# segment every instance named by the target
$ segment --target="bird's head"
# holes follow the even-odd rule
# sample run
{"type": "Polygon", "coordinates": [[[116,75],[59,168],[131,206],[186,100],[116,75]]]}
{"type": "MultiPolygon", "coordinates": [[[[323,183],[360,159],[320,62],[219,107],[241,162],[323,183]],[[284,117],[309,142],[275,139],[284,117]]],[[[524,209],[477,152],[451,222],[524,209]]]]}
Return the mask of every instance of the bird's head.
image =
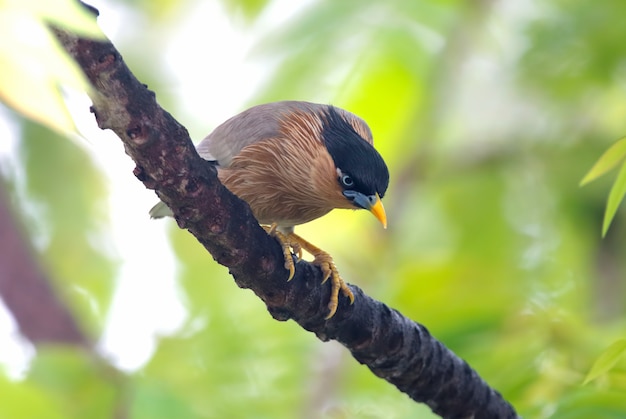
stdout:
{"type": "Polygon", "coordinates": [[[349,113],[330,106],[326,110],[322,116],[322,137],[325,145],[335,164],[337,175],[337,180],[344,196],[354,208],[369,210],[386,228],[387,224],[386,214],[381,201],[387,189],[389,181],[389,172],[384,160],[371,143],[371,134],[368,126],[359,118],[349,113]]]}

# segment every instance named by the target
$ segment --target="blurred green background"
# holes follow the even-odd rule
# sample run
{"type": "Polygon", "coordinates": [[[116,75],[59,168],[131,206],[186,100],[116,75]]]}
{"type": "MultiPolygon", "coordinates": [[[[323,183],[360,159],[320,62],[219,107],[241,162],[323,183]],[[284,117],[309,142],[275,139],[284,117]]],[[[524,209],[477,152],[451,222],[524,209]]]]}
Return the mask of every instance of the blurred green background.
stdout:
{"type": "MultiPolygon", "coordinates": [[[[250,105],[286,98],[330,103],[357,113],[370,124],[378,148],[390,167],[391,181],[385,201],[390,227],[384,231],[370,215],[339,210],[298,229],[298,233],[332,253],[345,280],[428,327],[431,333],[471,365],[527,418],[626,418],[626,363],[622,359],[609,372],[583,386],[585,376],[604,349],[625,335],[626,279],[625,212],[620,208],[606,238],[601,239],[602,218],[611,177],[581,188],[577,184],[605,149],[625,134],[626,99],[626,2],[573,0],[449,0],[327,1],[203,0],[138,0],[94,3],[101,11],[101,25],[139,79],[156,92],[159,103],[187,127],[197,142],[223,120],[250,105]]],[[[107,373],[81,354],[66,348],[42,348],[18,362],[5,356],[0,382],[0,417],[269,418],[430,418],[430,411],[371,374],[336,343],[322,343],[292,322],[276,323],[250,291],[240,289],[188,233],[178,230],[173,222],[147,221],[147,211],[156,198],[137,181],[119,140],[98,131],[85,103],[73,101],[73,114],[84,137],[72,140],[3,107],[2,174],[9,181],[15,204],[56,289],[110,362],[125,371],[119,375],[107,373]]],[[[3,39],[3,54],[22,54],[16,33],[3,39]]],[[[0,79],[6,93],[13,80],[0,79]]],[[[14,5],[2,3],[0,15],[14,5]]]]}

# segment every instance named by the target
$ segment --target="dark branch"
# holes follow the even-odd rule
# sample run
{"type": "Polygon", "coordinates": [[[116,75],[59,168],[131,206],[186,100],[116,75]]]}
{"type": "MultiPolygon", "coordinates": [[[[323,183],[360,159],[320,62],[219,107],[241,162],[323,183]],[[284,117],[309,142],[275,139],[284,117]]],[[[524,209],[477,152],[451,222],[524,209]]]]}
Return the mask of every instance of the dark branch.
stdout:
{"type": "Polygon", "coordinates": [[[252,289],[266,304],[271,315],[278,320],[292,319],[323,340],[335,339],[347,347],[359,362],[365,364],[378,376],[385,379],[417,401],[425,403],[443,417],[515,418],[515,410],[492,389],[464,362],[431,336],[425,328],[366,295],[359,288],[351,286],[357,300],[351,306],[342,298],[336,315],[328,321],[324,321],[330,292],[330,284],[321,285],[321,274],[317,267],[302,261],[298,262],[294,279],[288,283],[280,246],[257,223],[246,204],[223,187],[218,180],[214,168],[199,157],[185,129],[157,104],[154,94],[138,81],[126,66],[120,54],[110,42],[84,39],[56,29],[56,34],[64,47],[79,64],[94,87],[92,108],[100,128],[113,130],[123,142],[127,153],[136,163],[135,175],[173,210],[179,226],[190,231],[221,265],[227,266],[239,287],[252,289]]]}
{"type": "Polygon", "coordinates": [[[58,298],[53,289],[49,280],[40,268],[37,258],[19,225],[18,218],[13,215],[9,201],[9,195],[5,190],[4,180],[0,178],[0,295],[13,316],[21,333],[35,345],[48,344],[67,344],[88,347],[88,340],[80,329],[73,316],[58,298]]]}

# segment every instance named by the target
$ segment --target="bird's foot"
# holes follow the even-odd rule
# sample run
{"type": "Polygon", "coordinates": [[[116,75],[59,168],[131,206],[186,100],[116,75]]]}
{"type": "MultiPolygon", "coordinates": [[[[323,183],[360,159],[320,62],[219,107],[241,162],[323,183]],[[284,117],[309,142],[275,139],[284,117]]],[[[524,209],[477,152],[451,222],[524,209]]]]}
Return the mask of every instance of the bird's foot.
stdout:
{"type": "Polygon", "coordinates": [[[336,312],[338,305],[338,299],[339,291],[341,291],[344,296],[349,298],[350,304],[354,303],[354,295],[350,289],[341,277],[331,256],[326,252],[318,248],[313,246],[313,249],[305,249],[313,255],[314,259],[312,263],[319,266],[324,276],[322,282],[325,283],[329,278],[331,281],[331,293],[328,305],[329,312],[325,319],[330,319],[336,312]]]}
{"type": "Polygon", "coordinates": [[[275,223],[270,226],[262,226],[269,235],[276,238],[281,245],[284,258],[284,267],[289,271],[289,275],[287,281],[290,281],[293,277],[295,273],[295,265],[292,256],[292,251],[297,256],[297,260],[302,259],[302,249],[299,243],[293,243],[289,240],[288,236],[277,230],[277,226],[275,223]]]}
{"type": "Polygon", "coordinates": [[[328,305],[329,312],[326,319],[333,317],[336,312],[338,305],[339,292],[349,299],[351,304],[354,302],[354,295],[350,289],[341,277],[330,254],[317,247],[294,233],[284,234],[276,229],[276,225],[274,224],[270,227],[264,226],[264,229],[272,236],[278,239],[282,247],[285,260],[285,267],[289,272],[288,281],[293,278],[295,271],[295,266],[291,253],[292,249],[297,256],[298,260],[302,259],[302,251],[304,250],[311,254],[315,259],[311,262],[320,267],[323,275],[322,284],[330,279],[331,283],[331,293],[328,305]]]}

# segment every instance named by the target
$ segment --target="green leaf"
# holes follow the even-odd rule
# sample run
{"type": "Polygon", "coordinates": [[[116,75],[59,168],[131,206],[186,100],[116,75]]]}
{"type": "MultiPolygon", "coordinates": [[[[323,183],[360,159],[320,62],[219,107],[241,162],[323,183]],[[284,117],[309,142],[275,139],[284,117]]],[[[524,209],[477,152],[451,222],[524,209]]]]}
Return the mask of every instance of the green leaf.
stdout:
{"type": "Polygon", "coordinates": [[[54,402],[64,418],[109,418],[113,417],[123,384],[124,377],[87,352],[78,348],[63,346],[40,346],[37,355],[25,383],[39,389],[54,402]]]}
{"type": "Polygon", "coordinates": [[[0,405],[0,417],[5,418],[35,418],[62,419],[66,417],[61,410],[56,400],[46,391],[31,383],[23,381],[12,381],[0,374],[0,391],[3,401],[0,405]]]}
{"type": "Polygon", "coordinates": [[[580,187],[598,178],[615,167],[618,164],[626,157],[626,137],[624,137],[611,146],[598,160],[585,176],[580,183],[580,187]]]}
{"type": "Polygon", "coordinates": [[[66,108],[61,88],[68,88],[73,91],[83,92],[88,90],[89,84],[77,65],[62,48],[49,29],[49,24],[52,23],[85,36],[102,37],[94,18],[77,2],[66,0],[48,1],[36,0],[0,2],[0,39],[6,42],[0,42],[0,100],[25,116],[64,134],[75,132],[74,123],[66,108]]]}
{"type": "Polygon", "coordinates": [[[626,193],[626,162],[622,167],[610,191],[608,199],[603,222],[602,235],[604,237],[613,219],[621,201],[626,193]]]}
{"type": "Polygon", "coordinates": [[[585,385],[595,379],[604,374],[614,367],[615,365],[622,357],[626,352],[626,339],[620,339],[608,347],[595,362],[582,384],[585,385]]]}
{"type": "Polygon", "coordinates": [[[8,7],[27,12],[37,18],[44,24],[51,23],[61,27],[79,35],[99,39],[104,39],[104,35],[97,24],[95,17],[85,6],[74,0],[23,0],[17,1],[13,0],[6,3],[8,7]]]}

